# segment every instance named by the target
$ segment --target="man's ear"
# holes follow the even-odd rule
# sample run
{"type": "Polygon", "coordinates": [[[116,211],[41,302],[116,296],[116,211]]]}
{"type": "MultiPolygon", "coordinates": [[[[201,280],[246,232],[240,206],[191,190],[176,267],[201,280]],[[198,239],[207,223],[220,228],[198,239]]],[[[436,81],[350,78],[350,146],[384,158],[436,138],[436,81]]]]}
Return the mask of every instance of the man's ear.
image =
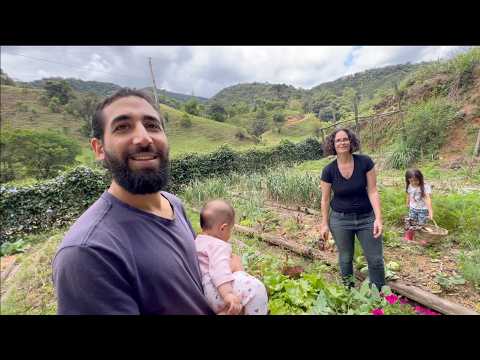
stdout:
{"type": "Polygon", "coordinates": [[[229,224],[224,223],[222,225],[221,223],[220,230],[222,231],[229,226],[227,225],[229,224]]]}
{"type": "Polygon", "coordinates": [[[96,138],[92,138],[90,142],[92,149],[94,152],[97,161],[98,160],[104,160],[105,156],[103,144],[101,140],[96,138]]]}

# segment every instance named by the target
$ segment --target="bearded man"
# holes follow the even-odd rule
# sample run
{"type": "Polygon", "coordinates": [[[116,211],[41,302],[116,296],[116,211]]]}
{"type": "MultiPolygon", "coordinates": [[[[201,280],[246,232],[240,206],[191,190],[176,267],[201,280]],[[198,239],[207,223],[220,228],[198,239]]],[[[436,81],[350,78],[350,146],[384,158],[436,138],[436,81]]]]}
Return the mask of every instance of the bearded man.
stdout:
{"type": "Polygon", "coordinates": [[[96,157],[112,174],[111,185],[90,208],[83,213],[66,234],[56,253],[53,263],[53,279],[57,296],[57,314],[214,314],[205,300],[194,241],[195,234],[181,201],[174,195],[162,190],[167,185],[169,177],[169,148],[162,117],[149,96],[140,91],[129,89],[121,89],[98,105],[92,120],[93,135],[91,145],[96,157]]]}

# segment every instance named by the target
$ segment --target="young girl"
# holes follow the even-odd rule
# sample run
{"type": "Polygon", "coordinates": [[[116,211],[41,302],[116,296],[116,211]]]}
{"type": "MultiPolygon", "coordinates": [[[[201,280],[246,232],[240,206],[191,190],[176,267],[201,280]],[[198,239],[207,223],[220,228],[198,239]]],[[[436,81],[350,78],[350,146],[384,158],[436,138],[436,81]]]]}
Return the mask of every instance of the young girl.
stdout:
{"type": "Polygon", "coordinates": [[[409,210],[408,218],[406,220],[405,229],[406,231],[405,236],[405,240],[413,240],[414,231],[426,223],[428,219],[433,219],[433,210],[430,196],[431,192],[431,188],[430,185],[424,182],[423,174],[417,169],[410,169],[405,174],[407,199],[406,199],[409,210]]]}
{"type": "Polygon", "coordinates": [[[195,240],[196,249],[202,276],[202,283],[207,301],[216,314],[229,314],[233,315],[242,313],[246,315],[266,315],[268,311],[268,299],[266,289],[262,282],[243,271],[240,257],[232,255],[232,249],[229,241],[234,224],[235,213],[231,205],[222,200],[214,200],[207,203],[202,209],[200,215],[200,222],[202,231],[195,240]]]}

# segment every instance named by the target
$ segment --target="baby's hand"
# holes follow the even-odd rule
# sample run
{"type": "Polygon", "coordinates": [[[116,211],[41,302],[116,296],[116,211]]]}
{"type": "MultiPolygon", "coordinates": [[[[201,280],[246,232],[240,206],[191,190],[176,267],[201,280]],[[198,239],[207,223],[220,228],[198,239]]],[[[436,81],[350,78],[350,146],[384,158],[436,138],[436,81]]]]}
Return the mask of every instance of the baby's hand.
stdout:
{"type": "Polygon", "coordinates": [[[243,267],[241,258],[237,255],[233,255],[231,256],[230,265],[232,273],[235,272],[239,271],[243,271],[243,267]]]}
{"type": "Polygon", "coordinates": [[[224,300],[227,305],[227,314],[230,315],[237,315],[241,312],[243,307],[239,298],[232,293],[225,296],[224,300]]]}

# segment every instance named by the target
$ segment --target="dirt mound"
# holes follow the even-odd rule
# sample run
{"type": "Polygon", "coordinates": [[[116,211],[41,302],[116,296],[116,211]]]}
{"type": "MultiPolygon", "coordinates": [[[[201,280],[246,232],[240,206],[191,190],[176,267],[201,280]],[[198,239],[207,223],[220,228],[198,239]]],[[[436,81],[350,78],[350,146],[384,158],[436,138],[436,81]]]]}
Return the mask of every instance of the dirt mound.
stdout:
{"type": "Polygon", "coordinates": [[[287,127],[292,126],[297,124],[305,119],[305,116],[303,115],[295,115],[291,116],[288,116],[286,119],[286,125],[287,127]]]}

